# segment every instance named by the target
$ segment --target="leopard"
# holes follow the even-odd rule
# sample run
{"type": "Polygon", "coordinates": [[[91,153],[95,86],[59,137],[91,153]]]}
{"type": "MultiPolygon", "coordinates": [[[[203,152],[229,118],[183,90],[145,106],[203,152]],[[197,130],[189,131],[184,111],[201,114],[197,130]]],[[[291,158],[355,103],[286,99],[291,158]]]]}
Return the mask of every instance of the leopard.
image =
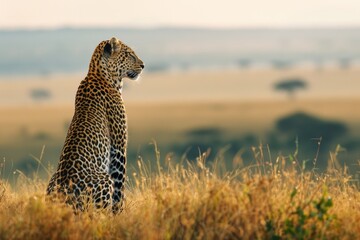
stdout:
{"type": "Polygon", "coordinates": [[[127,118],[122,93],[124,79],[137,80],[144,69],[144,63],[135,53],[132,49],[116,37],[100,42],[93,52],[86,77],[81,81],[76,93],[74,114],[68,129],[64,144],[56,170],[50,179],[46,191],[47,196],[60,196],[67,205],[71,205],[76,211],[84,211],[92,205],[96,209],[109,209],[114,213],[122,212],[125,196],[124,192],[125,186],[127,154],[127,143],[128,139],[127,118]]]}

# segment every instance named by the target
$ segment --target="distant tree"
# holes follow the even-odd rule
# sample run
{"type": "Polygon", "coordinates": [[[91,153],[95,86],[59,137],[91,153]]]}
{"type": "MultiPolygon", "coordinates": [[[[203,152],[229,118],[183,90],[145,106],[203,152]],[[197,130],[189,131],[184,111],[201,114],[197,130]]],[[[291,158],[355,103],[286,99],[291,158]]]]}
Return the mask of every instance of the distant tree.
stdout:
{"type": "Polygon", "coordinates": [[[282,69],[287,69],[291,67],[293,63],[287,60],[280,60],[274,59],[276,60],[272,60],[271,63],[274,68],[277,69],[281,70],[282,69]]]}
{"type": "Polygon", "coordinates": [[[45,100],[49,100],[47,99],[51,98],[51,94],[49,90],[40,88],[36,88],[38,89],[32,89],[30,93],[31,98],[38,101],[45,100]]]}
{"type": "Polygon", "coordinates": [[[251,61],[250,59],[241,59],[239,60],[238,61],[238,65],[242,68],[246,68],[250,67],[252,62],[251,61]]]}
{"type": "Polygon", "coordinates": [[[347,136],[348,130],[347,126],[344,123],[334,120],[323,119],[303,112],[297,112],[278,119],[275,124],[275,131],[272,137],[269,141],[273,146],[276,145],[282,150],[294,148],[294,140],[297,139],[298,143],[297,149],[301,160],[307,161],[312,159],[312,165],[308,163],[308,167],[315,166],[325,170],[329,152],[334,150],[337,145],[347,136]]]}
{"type": "Polygon", "coordinates": [[[346,69],[350,68],[351,64],[351,59],[349,58],[343,58],[339,59],[339,64],[340,68],[345,69],[346,69]]]}
{"type": "Polygon", "coordinates": [[[290,79],[282,80],[274,85],[274,89],[278,91],[283,91],[287,92],[290,99],[294,99],[295,93],[298,90],[307,88],[307,84],[304,80],[297,78],[292,78],[290,79]]]}
{"type": "Polygon", "coordinates": [[[346,125],[340,122],[329,120],[325,120],[302,112],[298,112],[288,116],[278,119],[276,123],[276,128],[280,133],[284,133],[288,134],[293,139],[296,135],[301,139],[307,139],[323,137],[327,142],[331,142],[337,139],[346,134],[347,130],[346,125]]]}

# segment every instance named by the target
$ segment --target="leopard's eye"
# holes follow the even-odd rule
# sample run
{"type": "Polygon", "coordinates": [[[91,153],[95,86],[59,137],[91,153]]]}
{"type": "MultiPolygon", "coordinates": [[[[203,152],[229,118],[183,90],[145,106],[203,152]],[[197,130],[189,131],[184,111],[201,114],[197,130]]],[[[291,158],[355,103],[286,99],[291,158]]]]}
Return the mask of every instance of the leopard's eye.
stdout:
{"type": "Polygon", "coordinates": [[[131,53],[130,52],[130,56],[133,61],[136,62],[136,57],[131,53]]]}

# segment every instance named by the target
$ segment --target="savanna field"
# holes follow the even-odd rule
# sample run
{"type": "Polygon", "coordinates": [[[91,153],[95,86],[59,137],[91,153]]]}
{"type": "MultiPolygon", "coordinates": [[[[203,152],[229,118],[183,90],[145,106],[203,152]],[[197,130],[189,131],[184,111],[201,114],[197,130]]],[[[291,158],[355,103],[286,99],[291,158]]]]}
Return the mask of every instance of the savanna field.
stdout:
{"type": "MultiPolygon", "coordinates": [[[[93,209],[76,215],[71,208],[57,202],[48,201],[45,197],[46,186],[57,162],[73,110],[73,98],[80,76],[63,80],[61,76],[47,81],[40,79],[31,83],[19,80],[2,83],[1,127],[0,148],[2,155],[0,167],[0,239],[360,239],[360,192],[358,151],[359,113],[353,109],[360,103],[357,97],[341,98],[348,88],[339,89],[337,98],[329,99],[324,94],[321,99],[311,98],[301,99],[301,92],[295,100],[287,101],[287,96],[272,90],[270,82],[265,86],[260,84],[264,76],[279,79],[300,73],[292,69],[277,71],[243,71],[227,72],[150,74],[144,77],[144,81],[128,87],[124,95],[129,97],[127,107],[129,123],[129,158],[127,168],[126,203],[123,211],[115,216],[111,213],[93,209]],[[262,91],[262,96],[275,97],[277,101],[231,101],[239,93],[234,90],[227,101],[200,102],[195,99],[206,93],[210,99],[216,96],[218,82],[223,80],[225,75],[230,83],[226,88],[243,85],[238,79],[245,79],[247,88],[242,93],[262,91]],[[138,96],[146,97],[145,87],[157,81],[169,85],[163,88],[176,92],[174,103],[160,98],[153,102],[135,101],[138,96]],[[180,94],[189,91],[173,85],[179,83],[189,85],[197,79],[205,79],[213,94],[201,92],[202,84],[192,90],[193,96],[182,103],[180,94]],[[52,94],[49,102],[30,99],[33,88],[46,90],[52,94]],[[13,89],[21,90],[18,100],[25,104],[19,105],[5,102],[13,89]],[[299,132],[293,136],[293,127],[299,132]],[[295,125],[290,122],[295,119],[295,125]]],[[[359,69],[349,70],[307,71],[304,79],[315,79],[309,90],[311,94],[320,94],[317,79],[331,84],[331,77],[344,76],[355,84],[359,69]]],[[[218,98],[231,91],[222,86],[218,98]]],[[[157,96],[161,96],[163,89],[159,87],[157,96]]]]}
{"type": "MultiPolygon", "coordinates": [[[[197,0],[167,1],[108,1],[101,3],[85,0],[69,1],[21,1],[13,0],[0,3],[0,240],[87,240],[91,239],[166,240],[220,240],[225,239],[264,240],[360,240],[360,1],[321,0],[313,1],[242,1],[236,0],[214,1],[197,0]],[[114,189],[125,185],[125,198],[122,210],[116,215],[109,209],[97,209],[91,204],[85,206],[86,211],[75,210],[62,199],[46,195],[47,186],[61,159],[74,160],[71,170],[71,162],[60,164],[59,170],[70,179],[62,179],[76,194],[84,184],[75,175],[87,182],[85,193],[92,192],[92,196],[80,196],[91,202],[109,186],[108,177],[112,178],[114,189]],[[97,79],[84,83],[77,104],[88,115],[74,114],[75,96],[80,83],[89,70],[97,79]],[[107,80],[105,86],[115,86],[120,91],[124,107],[114,89],[104,89],[98,85],[100,76],[107,80]],[[94,160],[90,163],[80,163],[73,159],[87,161],[89,156],[94,160]],[[116,162],[100,157],[110,155],[116,162]],[[71,139],[64,141],[70,128],[71,139]],[[94,122],[101,124],[101,129],[94,126],[94,122]],[[96,176],[82,177],[90,172],[96,176]],[[107,108],[94,110],[93,106],[107,108]],[[79,183],[79,189],[70,186],[79,183]],[[75,170],[85,168],[80,174],[75,170]],[[123,163],[126,159],[126,173],[123,163]]],[[[115,203],[119,195],[112,196],[115,203]]]]}
{"type": "MultiPolygon", "coordinates": [[[[234,167],[231,171],[226,169],[222,155],[218,154],[215,160],[211,162],[206,161],[211,150],[199,154],[195,162],[189,162],[184,159],[176,164],[170,156],[162,156],[155,145],[154,151],[158,164],[152,164],[145,159],[139,158],[136,164],[128,167],[129,173],[126,192],[127,198],[124,210],[116,216],[104,211],[93,210],[75,215],[72,209],[60,203],[52,202],[45,199],[44,192],[47,183],[36,176],[27,177],[18,171],[16,186],[12,186],[5,180],[0,181],[0,239],[360,239],[360,202],[359,181],[347,174],[347,167],[341,167],[338,157],[340,146],[330,153],[327,170],[320,174],[314,169],[305,171],[303,162],[297,158],[297,151],[288,156],[279,156],[273,160],[267,153],[271,150],[266,146],[252,147],[255,163],[247,167],[240,167],[241,159],[232,159],[234,167]]],[[[45,168],[40,158],[36,158],[40,168],[45,168]]]]}
{"type": "Polygon", "coordinates": [[[360,239],[360,129],[359,66],[358,30],[274,30],[237,31],[160,29],[153,31],[115,29],[101,30],[83,30],[62,29],[53,31],[5,31],[0,39],[3,62],[8,63],[0,71],[0,117],[0,239],[274,239],[360,239]],[[74,110],[74,97],[78,86],[85,73],[94,42],[108,38],[109,34],[123,36],[125,41],[134,45],[146,63],[145,72],[138,82],[125,82],[123,93],[128,117],[129,136],[126,190],[126,200],[123,211],[117,215],[90,207],[89,211],[75,214],[69,206],[46,198],[45,191],[50,177],[54,172],[74,110]]]}

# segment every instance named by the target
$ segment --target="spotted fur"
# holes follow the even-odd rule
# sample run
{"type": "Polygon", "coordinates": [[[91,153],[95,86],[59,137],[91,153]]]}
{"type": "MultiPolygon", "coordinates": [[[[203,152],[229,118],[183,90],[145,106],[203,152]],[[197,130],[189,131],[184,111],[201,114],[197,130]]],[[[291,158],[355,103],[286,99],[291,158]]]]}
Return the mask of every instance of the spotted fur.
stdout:
{"type": "Polygon", "coordinates": [[[142,71],[144,64],[136,55],[133,50],[116,38],[101,42],[96,48],[91,59],[87,76],[80,84],[76,96],[74,116],[70,125],[57,169],[51,179],[47,188],[47,194],[57,193],[65,198],[66,203],[71,204],[75,209],[84,210],[92,203],[97,207],[106,208],[111,206],[115,213],[121,208],[124,197],[124,188],[127,142],[127,129],[126,114],[121,92],[124,78],[136,79],[142,71]]]}

